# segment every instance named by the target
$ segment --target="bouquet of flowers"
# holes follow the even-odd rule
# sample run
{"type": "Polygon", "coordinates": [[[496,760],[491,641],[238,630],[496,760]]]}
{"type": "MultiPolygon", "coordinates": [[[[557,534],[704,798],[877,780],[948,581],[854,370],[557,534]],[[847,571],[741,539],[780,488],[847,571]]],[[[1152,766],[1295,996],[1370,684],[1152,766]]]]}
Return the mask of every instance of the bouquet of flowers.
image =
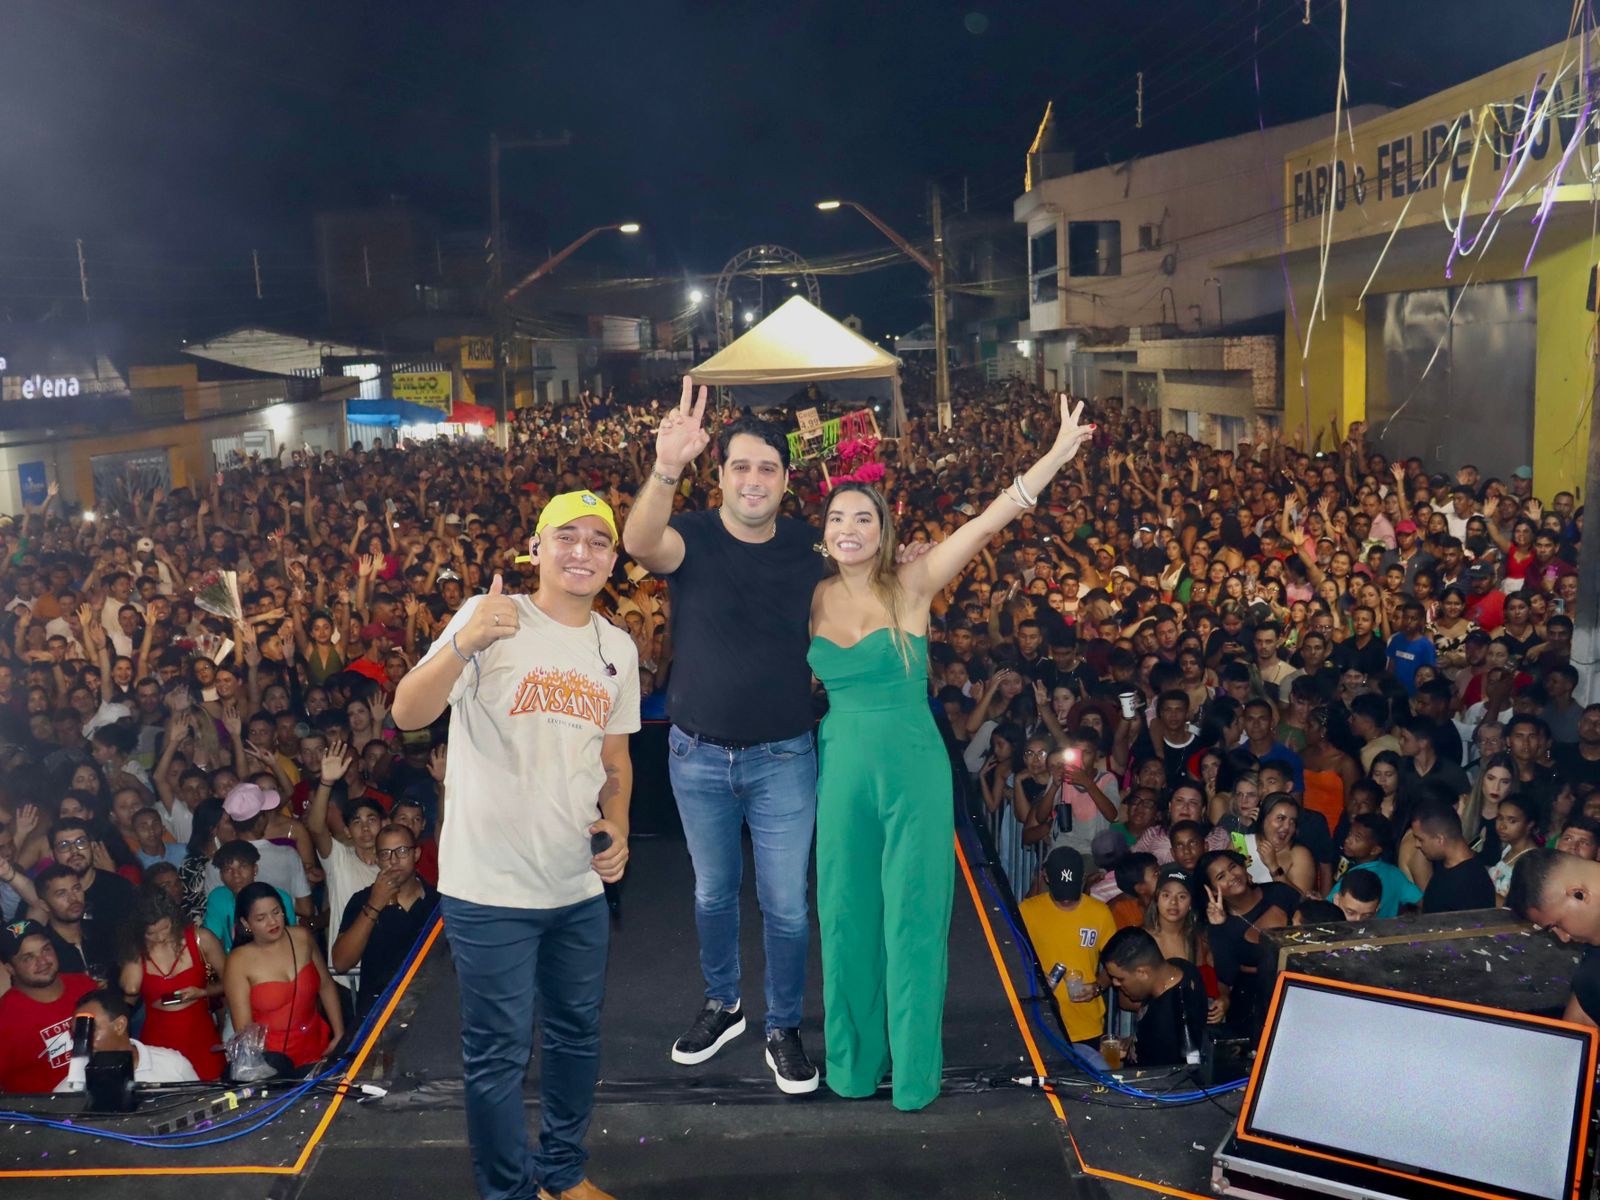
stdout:
{"type": "Polygon", "coordinates": [[[195,601],[198,607],[230,622],[239,622],[242,618],[242,604],[239,591],[237,571],[213,571],[207,573],[196,588],[195,601]]]}

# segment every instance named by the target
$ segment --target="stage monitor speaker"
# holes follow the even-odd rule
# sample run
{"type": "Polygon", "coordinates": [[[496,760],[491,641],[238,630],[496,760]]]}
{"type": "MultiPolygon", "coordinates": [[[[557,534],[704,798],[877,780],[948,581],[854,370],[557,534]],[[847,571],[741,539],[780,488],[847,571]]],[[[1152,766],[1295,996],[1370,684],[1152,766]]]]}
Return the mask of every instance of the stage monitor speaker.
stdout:
{"type": "Polygon", "coordinates": [[[1596,1066],[1597,1030],[1547,1018],[1288,973],[1280,975],[1234,1138],[1236,1153],[1249,1154],[1260,1148],[1301,1175],[1350,1185],[1366,1180],[1368,1195],[1505,1197],[1509,1200],[1571,1200],[1580,1194],[1596,1066]]]}

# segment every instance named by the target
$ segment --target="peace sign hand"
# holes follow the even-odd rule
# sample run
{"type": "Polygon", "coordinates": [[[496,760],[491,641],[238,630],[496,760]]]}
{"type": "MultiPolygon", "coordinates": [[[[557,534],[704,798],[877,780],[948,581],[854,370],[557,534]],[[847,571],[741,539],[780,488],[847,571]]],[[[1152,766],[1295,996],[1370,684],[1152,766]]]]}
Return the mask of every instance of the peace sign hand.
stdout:
{"type": "Polygon", "coordinates": [[[1084,443],[1092,437],[1095,430],[1094,424],[1080,424],[1086,402],[1080,400],[1074,409],[1070,395],[1062,393],[1059,398],[1061,414],[1061,424],[1052,451],[1065,462],[1073,458],[1084,443]]]}
{"type": "Polygon", "coordinates": [[[667,473],[680,472],[704,450],[709,441],[709,433],[703,428],[703,417],[709,390],[702,385],[696,397],[691,377],[684,375],[680,403],[665,416],[656,437],[656,461],[667,473]]]}
{"type": "Polygon", "coordinates": [[[1225,923],[1227,915],[1221,897],[1220,890],[1212,887],[1208,883],[1205,887],[1207,898],[1207,919],[1210,924],[1219,926],[1225,923]]]}

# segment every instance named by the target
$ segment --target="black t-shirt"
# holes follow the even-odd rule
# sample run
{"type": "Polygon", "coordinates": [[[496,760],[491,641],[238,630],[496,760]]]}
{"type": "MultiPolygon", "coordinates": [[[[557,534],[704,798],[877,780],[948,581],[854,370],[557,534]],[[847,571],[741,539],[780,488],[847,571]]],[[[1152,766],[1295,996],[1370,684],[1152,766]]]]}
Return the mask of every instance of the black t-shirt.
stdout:
{"type": "Polygon", "coordinates": [[[1586,951],[1576,968],[1571,983],[1572,992],[1584,1012],[1592,1022],[1600,1024],[1600,947],[1593,947],[1586,951]]]}
{"type": "MultiPolygon", "coordinates": [[[[380,911],[360,961],[360,988],[356,1010],[358,1017],[366,1014],[388,985],[420,933],[433,919],[437,904],[437,892],[419,878],[424,894],[408,909],[392,903],[380,911]]],[[[347,903],[339,925],[341,934],[354,923],[370,900],[371,888],[367,887],[356,892],[347,903]]]]}
{"type": "Polygon", "coordinates": [[[810,608],[815,588],[825,575],[825,561],[816,549],[820,535],[807,523],[779,516],[774,538],[761,544],[743,543],[728,533],[717,510],[676,515],[670,523],[685,541],[685,557],[669,578],[674,659],[667,707],[673,722],[686,731],[729,740],[754,743],[787,740],[809,731],[813,720],[808,663],[810,608]]]}
{"type": "Polygon", "coordinates": [[[1577,744],[1557,745],[1553,752],[1557,772],[1561,779],[1571,784],[1576,788],[1585,784],[1600,785],[1600,760],[1591,760],[1583,758],[1577,744]]]}
{"type": "Polygon", "coordinates": [[[1340,672],[1353,668],[1372,678],[1379,676],[1385,671],[1387,664],[1387,655],[1385,642],[1381,637],[1373,635],[1365,647],[1358,646],[1352,637],[1334,645],[1328,658],[1340,672]]]}
{"type": "Polygon", "coordinates": [[[135,888],[125,879],[111,871],[96,868],[94,884],[84,889],[86,904],[83,919],[86,926],[95,922],[101,923],[101,928],[114,931],[116,926],[132,917],[137,895],[135,888]]]}
{"type": "Polygon", "coordinates": [[[1436,866],[1423,896],[1422,911],[1428,914],[1489,908],[1495,907],[1498,898],[1486,867],[1475,858],[1471,858],[1454,867],[1436,866]]]}
{"type": "Polygon", "coordinates": [[[69,941],[51,926],[46,925],[46,936],[55,948],[62,972],[88,975],[97,979],[113,980],[117,978],[117,950],[113,926],[104,922],[81,921],[79,933],[81,946],[69,941]]]}
{"type": "Polygon", "coordinates": [[[1471,793],[1472,785],[1458,759],[1453,761],[1438,758],[1425,776],[1417,772],[1411,760],[1405,762],[1400,781],[1401,794],[1408,800],[1407,811],[1414,811],[1415,807],[1428,793],[1424,785],[1439,785],[1454,799],[1471,793]]]}
{"type": "Polygon", "coordinates": [[[1142,1068],[1185,1063],[1187,1047],[1198,1051],[1207,1019],[1207,999],[1201,977],[1196,967],[1187,960],[1174,958],[1167,961],[1182,972],[1183,978],[1164,993],[1145,1004],[1138,1017],[1136,1027],[1137,1064],[1142,1068]],[[1183,1028],[1186,1024],[1188,1047],[1184,1045],[1183,1028]]]}

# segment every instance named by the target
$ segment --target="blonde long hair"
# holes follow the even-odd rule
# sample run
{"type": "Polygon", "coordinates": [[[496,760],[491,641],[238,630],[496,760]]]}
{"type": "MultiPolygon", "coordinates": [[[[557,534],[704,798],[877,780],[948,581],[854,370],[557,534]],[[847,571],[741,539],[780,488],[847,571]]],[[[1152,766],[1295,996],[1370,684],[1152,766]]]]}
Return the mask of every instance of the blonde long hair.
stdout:
{"type": "MultiPolygon", "coordinates": [[[[891,637],[908,673],[911,668],[911,649],[909,639],[903,624],[904,593],[897,575],[895,558],[896,532],[892,513],[883,495],[868,484],[852,480],[839,483],[830,491],[821,515],[822,533],[825,547],[828,518],[836,498],[847,493],[856,493],[867,497],[879,521],[881,537],[880,547],[869,576],[869,585],[874,595],[884,604],[889,616],[891,637]]],[[[827,561],[834,574],[838,574],[838,565],[830,556],[827,561]]]]}

